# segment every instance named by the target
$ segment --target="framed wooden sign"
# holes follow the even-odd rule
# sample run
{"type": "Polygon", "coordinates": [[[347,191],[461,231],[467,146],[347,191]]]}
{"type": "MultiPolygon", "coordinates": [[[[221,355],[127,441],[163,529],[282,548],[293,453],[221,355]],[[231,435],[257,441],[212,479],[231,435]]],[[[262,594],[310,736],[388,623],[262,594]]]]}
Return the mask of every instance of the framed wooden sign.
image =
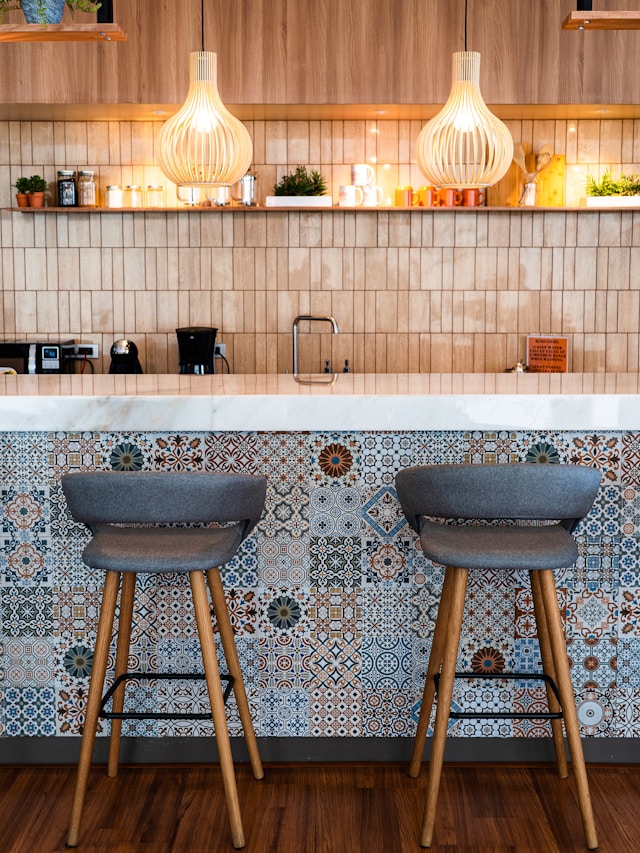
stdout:
{"type": "Polygon", "coordinates": [[[564,336],[544,335],[529,335],[527,339],[527,369],[532,372],[568,372],[568,338],[564,336]]]}

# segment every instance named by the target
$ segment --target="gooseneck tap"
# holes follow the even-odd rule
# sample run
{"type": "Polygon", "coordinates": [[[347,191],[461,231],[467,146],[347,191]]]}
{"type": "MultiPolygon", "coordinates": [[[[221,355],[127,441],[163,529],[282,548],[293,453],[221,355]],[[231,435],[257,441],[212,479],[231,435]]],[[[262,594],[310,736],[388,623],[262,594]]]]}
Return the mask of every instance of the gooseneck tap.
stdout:
{"type": "Polygon", "coordinates": [[[316,322],[327,322],[331,324],[333,334],[337,334],[339,330],[336,320],[331,316],[298,315],[294,320],[292,327],[293,355],[293,374],[296,375],[299,371],[298,335],[298,329],[299,323],[303,321],[316,322]]]}

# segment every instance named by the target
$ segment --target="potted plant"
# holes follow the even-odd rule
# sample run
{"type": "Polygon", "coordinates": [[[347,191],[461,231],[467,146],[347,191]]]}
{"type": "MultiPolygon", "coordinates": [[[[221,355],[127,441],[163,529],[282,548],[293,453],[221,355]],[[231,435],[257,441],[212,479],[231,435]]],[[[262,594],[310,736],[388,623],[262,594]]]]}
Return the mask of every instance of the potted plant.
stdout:
{"type": "Polygon", "coordinates": [[[47,181],[39,175],[34,175],[29,178],[28,202],[30,207],[44,207],[44,195],[47,188],[47,181]]]}
{"type": "Polygon", "coordinates": [[[316,170],[308,172],[305,166],[298,166],[295,171],[283,176],[273,188],[273,195],[266,197],[266,206],[293,207],[332,207],[332,198],[326,194],[326,182],[322,175],[316,170]]]}
{"type": "Polygon", "coordinates": [[[30,190],[30,178],[26,177],[21,177],[16,180],[14,185],[16,189],[16,198],[18,207],[28,207],[29,203],[28,198],[28,194],[30,190]]]}
{"type": "Polygon", "coordinates": [[[635,174],[629,175],[621,174],[618,180],[613,179],[609,170],[606,170],[599,181],[588,175],[586,181],[586,190],[587,196],[586,203],[588,207],[640,207],[640,176],[635,174]]]}
{"type": "Polygon", "coordinates": [[[22,9],[27,23],[37,23],[45,26],[49,24],[60,24],[65,6],[69,8],[72,18],[76,11],[89,12],[94,12],[102,6],[100,2],[95,3],[90,0],[0,0],[0,22],[1,24],[7,11],[22,9]]]}

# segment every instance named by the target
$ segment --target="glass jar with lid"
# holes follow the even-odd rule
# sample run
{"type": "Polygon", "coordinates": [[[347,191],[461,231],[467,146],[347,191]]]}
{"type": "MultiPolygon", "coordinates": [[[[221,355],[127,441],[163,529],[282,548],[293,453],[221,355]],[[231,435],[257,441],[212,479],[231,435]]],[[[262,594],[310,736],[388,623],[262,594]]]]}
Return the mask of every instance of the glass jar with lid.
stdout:
{"type": "Polygon", "coordinates": [[[125,188],[123,200],[123,206],[126,208],[143,208],[143,196],[141,187],[138,185],[129,185],[125,188]]]}
{"type": "Polygon", "coordinates": [[[59,170],[57,173],[57,184],[58,206],[63,207],[72,206],[76,206],[77,202],[77,192],[75,174],[74,170],[59,170]]]}
{"type": "Polygon", "coordinates": [[[160,208],[164,207],[164,188],[160,185],[148,185],[146,192],[146,206],[150,208],[160,208]]]}
{"type": "Polygon", "coordinates": [[[120,185],[107,185],[105,193],[105,208],[122,208],[123,204],[123,192],[120,185]]]}
{"type": "Polygon", "coordinates": [[[95,178],[95,172],[87,170],[82,170],[78,172],[77,188],[78,200],[78,205],[82,207],[93,207],[97,206],[97,200],[95,178]]]}

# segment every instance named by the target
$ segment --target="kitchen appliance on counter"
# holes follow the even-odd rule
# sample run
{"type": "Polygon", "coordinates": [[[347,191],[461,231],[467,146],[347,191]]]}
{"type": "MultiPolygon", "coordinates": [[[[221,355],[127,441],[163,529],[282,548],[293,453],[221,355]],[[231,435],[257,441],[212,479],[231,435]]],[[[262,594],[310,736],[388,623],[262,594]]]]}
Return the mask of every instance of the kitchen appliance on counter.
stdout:
{"type": "Polygon", "coordinates": [[[187,327],[175,329],[178,341],[180,374],[215,374],[214,361],[216,335],[219,329],[209,327],[187,327]]]}
{"type": "Polygon", "coordinates": [[[128,339],[123,338],[115,341],[110,349],[111,361],[109,372],[111,374],[142,374],[143,371],[138,358],[138,349],[135,343],[128,339]]]}
{"type": "Polygon", "coordinates": [[[74,342],[59,343],[49,342],[17,342],[0,342],[0,368],[9,368],[20,374],[58,374],[64,372],[69,372],[69,362],[66,355],[66,346],[74,342]]]}

